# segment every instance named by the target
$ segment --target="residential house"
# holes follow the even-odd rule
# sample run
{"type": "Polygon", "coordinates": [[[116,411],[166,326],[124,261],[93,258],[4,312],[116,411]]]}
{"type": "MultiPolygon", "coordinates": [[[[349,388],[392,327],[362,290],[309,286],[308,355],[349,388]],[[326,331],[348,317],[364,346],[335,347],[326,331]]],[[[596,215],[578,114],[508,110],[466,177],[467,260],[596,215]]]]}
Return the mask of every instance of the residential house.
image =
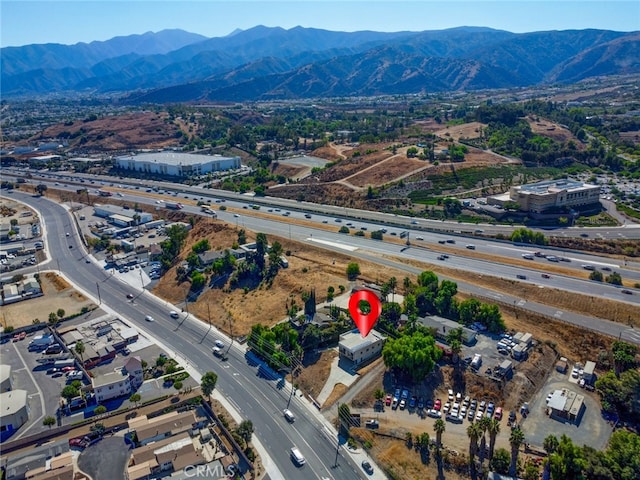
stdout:
{"type": "Polygon", "coordinates": [[[369,333],[364,339],[358,330],[356,329],[340,335],[339,348],[340,357],[348,360],[357,365],[363,364],[376,358],[381,354],[386,338],[385,336],[373,329],[369,333]]]}
{"type": "Polygon", "coordinates": [[[129,379],[129,375],[121,371],[115,371],[107,374],[97,376],[92,378],[92,385],[97,403],[101,403],[111,399],[120,397],[125,395],[129,395],[132,391],[131,383],[129,379]]]}

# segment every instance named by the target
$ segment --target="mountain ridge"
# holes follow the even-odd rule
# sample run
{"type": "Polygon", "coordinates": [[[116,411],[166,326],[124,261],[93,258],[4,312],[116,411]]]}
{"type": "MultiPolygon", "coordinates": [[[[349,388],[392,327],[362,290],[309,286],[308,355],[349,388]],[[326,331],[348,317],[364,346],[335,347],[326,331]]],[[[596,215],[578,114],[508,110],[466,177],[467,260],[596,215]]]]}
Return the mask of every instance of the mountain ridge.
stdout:
{"type": "Polygon", "coordinates": [[[640,73],[640,63],[636,52],[640,50],[640,33],[590,29],[531,32],[522,34],[482,27],[464,26],[445,30],[413,32],[339,32],[298,26],[288,29],[260,25],[246,30],[236,30],[224,37],[208,38],[180,30],[166,30],[72,45],[47,44],[1,48],[3,98],[8,98],[84,92],[96,94],[118,92],[130,100],[160,102],[218,100],[238,101],[307,98],[315,96],[340,96],[398,94],[519,87],[555,82],[575,82],[592,76],[640,73]]]}

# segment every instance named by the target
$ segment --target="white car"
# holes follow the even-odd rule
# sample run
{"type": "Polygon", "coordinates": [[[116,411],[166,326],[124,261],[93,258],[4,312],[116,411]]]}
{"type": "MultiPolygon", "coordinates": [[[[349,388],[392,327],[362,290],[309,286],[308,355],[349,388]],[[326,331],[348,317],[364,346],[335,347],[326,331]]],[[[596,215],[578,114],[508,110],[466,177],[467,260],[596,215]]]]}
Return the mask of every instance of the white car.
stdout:
{"type": "Polygon", "coordinates": [[[441,418],[442,416],[441,412],[437,410],[433,409],[429,409],[428,411],[427,409],[426,415],[432,418],[441,418]]]}
{"type": "Polygon", "coordinates": [[[578,367],[573,367],[571,375],[574,378],[578,378],[579,376],[579,371],[578,367]]]}
{"type": "Polygon", "coordinates": [[[153,322],[155,321],[153,317],[149,315],[148,315],[144,317],[147,322],[153,322]]]}
{"type": "Polygon", "coordinates": [[[176,319],[179,318],[179,315],[177,311],[172,310],[172,311],[169,312],[169,316],[172,318],[176,319]]]}

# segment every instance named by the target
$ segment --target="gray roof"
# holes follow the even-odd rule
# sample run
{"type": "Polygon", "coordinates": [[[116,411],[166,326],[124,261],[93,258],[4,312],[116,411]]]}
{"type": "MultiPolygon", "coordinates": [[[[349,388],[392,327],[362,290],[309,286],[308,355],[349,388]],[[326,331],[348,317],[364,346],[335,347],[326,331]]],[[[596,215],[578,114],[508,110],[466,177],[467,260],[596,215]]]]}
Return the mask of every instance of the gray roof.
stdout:
{"type": "Polygon", "coordinates": [[[161,163],[171,165],[195,165],[212,162],[228,160],[239,157],[225,157],[217,155],[209,155],[182,153],[177,152],[163,151],[164,152],[148,153],[143,153],[135,155],[129,155],[117,157],[118,160],[131,160],[139,162],[161,163]]]}
{"type": "Polygon", "coordinates": [[[4,393],[0,393],[0,401],[1,409],[0,417],[14,414],[27,405],[27,391],[19,389],[10,391],[4,393]]]}

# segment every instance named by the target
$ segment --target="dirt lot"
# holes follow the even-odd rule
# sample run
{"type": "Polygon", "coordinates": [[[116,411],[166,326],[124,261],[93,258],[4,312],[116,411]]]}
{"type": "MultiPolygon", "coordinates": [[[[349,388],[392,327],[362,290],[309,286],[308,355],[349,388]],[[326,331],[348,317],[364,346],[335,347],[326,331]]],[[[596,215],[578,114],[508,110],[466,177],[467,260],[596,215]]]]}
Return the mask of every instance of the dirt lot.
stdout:
{"type": "Polygon", "coordinates": [[[33,140],[44,138],[61,138],[61,132],[68,132],[72,135],[71,146],[75,137],[78,141],[83,138],[83,149],[118,150],[130,148],[133,146],[149,148],[162,148],[177,144],[176,134],[179,130],[178,124],[168,122],[169,115],[165,112],[139,112],[122,115],[110,116],[93,120],[79,120],[70,125],[60,124],[47,128],[33,140]],[[78,133],[82,129],[83,135],[73,135],[78,133]]]}
{"type": "Polygon", "coordinates": [[[62,278],[53,273],[49,272],[41,275],[41,284],[44,295],[39,297],[8,305],[2,307],[2,327],[11,326],[15,328],[30,325],[37,319],[41,322],[47,322],[50,313],[62,308],[67,315],[79,313],[84,306],[91,309],[96,306],[88,299],[76,291],[62,278]]]}
{"type": "Polygon", "coordinates": [[[440,125],[440,129],[436,130],[435,133],[439,138],[451,138],[458,142],[461,138],[466,139],[480,138],[480,129],[484,129],[488,125],[478,122],[471,122],[465,124],[448,126],[444,128],[440,125]]]}

